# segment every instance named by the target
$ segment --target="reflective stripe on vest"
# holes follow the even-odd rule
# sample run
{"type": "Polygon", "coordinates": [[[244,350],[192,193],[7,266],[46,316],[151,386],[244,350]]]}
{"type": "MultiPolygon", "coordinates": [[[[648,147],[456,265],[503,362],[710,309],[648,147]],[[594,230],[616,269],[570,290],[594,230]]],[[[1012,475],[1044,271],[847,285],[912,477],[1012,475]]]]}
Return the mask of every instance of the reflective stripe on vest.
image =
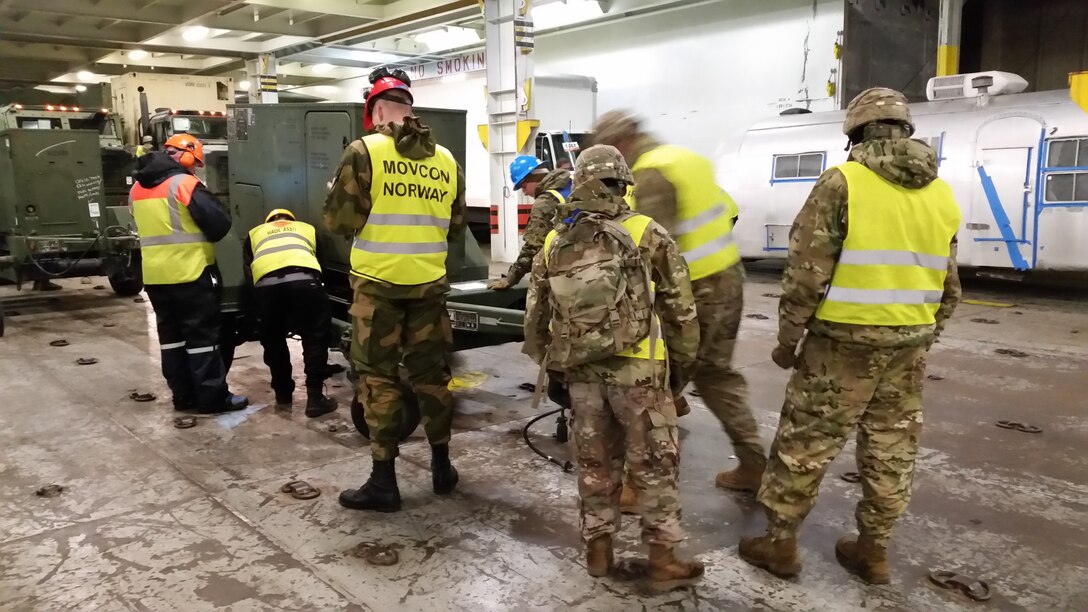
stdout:
{"type": "Polygon", "coordinates": [[[549,190],[545,192],[554,196],[559,204],[565,204],[567,200],[559,191],[555,190],[549,190]]]}
{"type": "Polygon", "coordinates": [[[846,179],[848,192],[847,234],[827,292],[816,313],[818,319],[849,324],[892,326],[933,324],[943,295],[951,242],[959,228],[962,214],[947,183],[939,178],[921,189],[911,189],[889,182],[859,163],[849,162],[837,167],[846,179]]]}
{"type": "Polygon", "coordinates": [[[175,175],[152,188],[145,188],[137,182],[130,191],[129,204],[140,238],[144,284],[177,284],[195,281],[203,272],[206,267],[215,263],[214,247],[196,224],[188,208],[193,191],[200,182],[196,177],[188,173],[175,175]]]}
{"type": "MultiPolygon", "coordinates": [[[[636,214],[629,217],[621,222],[630,234],[635,245],[639,246],[651,219],[644,215],[636,214]]],[[[650,337],[648,336],[632,347],[616,354],[617,356],[641,359],[650,359],[650,337]]],[[[654,346],[653,357],[655,361],[662,361],[667,359],[667,351],[659,317],[654,312],[654,318],[651,324],[657,327],[657,340],[654,346]]],[[[553,228],[546,236],[543,247],[544,259],[546,264],[551,245],[558,234],[553,228]]],[[[651,282],[651,291],[655,290],[656,284],[651,282]]]]}
{"type": "Polygon", "coordinates": [[[316,229],[308,224],[295,221],[283,220],[266,223],[253,228],[249,234],[253,257],[251,265],[252,275],[255,283],[270,273],[289,267],[301,267],[320,271],[321,267],[316,255],[316,229]]]}
{"type": "Polygon", "coordinates": [[[456,191],[457,164],[447,149],[438,144],[434,157],[418,160],[406,158],[396,151],[392,138],[382,134],[373,134],[362,138],[371,158],[372,178],[370,190],[372,208],[365,224],[353,242],[351,254],[352,274],[400,285],[416,285],[438,280],[445,275],[448,233],[456,191]]]}
{"type": "Polygon", "coordinates": [[[685,148],[669,145],[661,145],[639,156],[631,170],[636,176],[636,186],[627,199],[632,209],[637,209],[637,172],[651,168],[662,173],[676,191],[678,221],[675,229],[678,246],[688,265],[692,281],[726,270],[740,261],[739,252],[732,233],[732,218],[737,207],[729,195],[716,184],[712,165],[709,160],[685,148]]]}

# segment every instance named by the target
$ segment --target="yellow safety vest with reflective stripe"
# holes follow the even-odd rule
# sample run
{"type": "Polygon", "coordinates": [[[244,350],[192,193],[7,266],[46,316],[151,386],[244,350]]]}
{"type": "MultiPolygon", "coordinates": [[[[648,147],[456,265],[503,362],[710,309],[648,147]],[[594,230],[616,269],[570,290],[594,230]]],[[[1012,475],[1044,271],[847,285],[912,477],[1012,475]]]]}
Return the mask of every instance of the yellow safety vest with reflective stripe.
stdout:
{"type": "Polygon", "coordinates": [[[549,190],[545,192],[554,196],[559,204],[565,204],[567,200],[559,191],[555,190],[549,190]]]}
{"type": "Polygon", "coordinates": [[[373,134],[362,138],[371,158],[372,178],[370,191],[372,208],[366,223],[355,239],[351,253],[352,274],[400,285],[417,285],[438,280],[446,274],[447,239],[453,202],[456,197],[457,164],[448,150],[437,144],[434,157],[416,160],[405,157],[396,151],[392,137],[382,134],[373,134]]]}
{"type": "Polygon", "coordinates": [[[214,247],[194,221],[188,209],[192,192],[200,182],[195,176],[186,173],[174,175],[153,188],[146,188],[137,183],[132,187],[129,197],[129,205],[139,233],[142,260],[143,282],[148,285],[177,284],[195,281],[208,266],[215,263],[214,247]]]}
{"type": "Polygon", "coordinates": [[[302,267],[321,271],[321,267],[316,255],[316,232],[314,227],[302,222],[283,220],[262,224],[251,230],[249,234],[253,255],[251,267],[253,279],[255,283],[268,274],[289,267],[302,267]]]}
{"type": "MultiPolygon", "coordinates": [[[[633,242],[636,246],[640,245],[646,229],[652,219],[644,215],[635,214],[620,222],[630,234],[633,242]]],[[[634,346],[617,353],[616,356],[640,359],[650,359],[650,337],[648,336],[634,346]]],[[[655,312],[652,324],[657,328],[657,340],[654,346],[653,356],[654,360],[665,360],[667,356],[666,345],[661,330],[660,320],[655,312]]],[[[543,247],[544,259],[546,265],[549,250],[558,233],[553,229],[546,236],[543,247]]],[[[655,290],[656,284],[651,282],[651,291],[655,290]]]]}
{"type": "Polygon", "coordinates": [[[962,214],[949,185],[939,178],[921,189],[910,189],[888,181],[858,162],[848,162],[837,167],[846,179],[848,189],[847,234],[827,292],[816,313],[816,317],[823,320],[848,324],[890,326],[933,324],[943,295],[951,241],[959,229],[962,214]]]}
{"type": "MultiPolygon", "coordinates": [[[[678,246],[688,264],[691,280],[697,280],[722,271],[738,263],[741,258],[732,233],[732,218],[736,216],[737,207],[728,194],[716,184],[712,165],[709,160],[687,149],[671,145],[661,145],[641,155],[631,169],[635,173],[645,169],[654,169],[662,173],[676,190],[677,204],[677,224],[675,230],[678,246]]],[[[637,189],[629,192],[628,202],[632,209],[638,209],[635,197],[637,189]]]]}

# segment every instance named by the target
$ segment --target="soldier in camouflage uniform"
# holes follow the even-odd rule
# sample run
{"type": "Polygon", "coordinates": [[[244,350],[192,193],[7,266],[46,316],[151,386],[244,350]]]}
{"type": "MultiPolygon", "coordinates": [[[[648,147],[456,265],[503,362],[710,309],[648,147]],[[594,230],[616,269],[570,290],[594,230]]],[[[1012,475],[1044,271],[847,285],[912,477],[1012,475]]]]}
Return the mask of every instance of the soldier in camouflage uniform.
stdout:
{"type": "Polygon", "coordinates": [[[358,375],[357,391],[371,435],[371,449],[374,462],[371,478],[360,488],[343,491],[339,498],[343,507],[391,512],[399,510],[401,502],[393,464],[399,452],[397,431],[404,405],[400,371],[402,364],[423,416],[423,425],[432,449],[433,490],[439,494],[451,493],[459,477],[449,460],[453,398],[447,386],[452,376],[447,359],[453,340],[445,298],[450,289],[445,273],[446,242],[457,242],[466,226],[463,172],[449,153],[432,139],[431,131],[411,114],[412,97],[405,82],[379,80],[367,101],[367,120],[384,139],[371,135],[351,143],[345,151],[324,205],[324,220],[331,233],[356,237],[351,257],[354,300],[349,310],[354,328],[349,356],[358,375]],[[421,242],[413,232],[425,232],[417,236],[438,236],[426,245],[442,248],[411,249],[421,242]],[[438,278],[424,282],[413,276],[424,267],[438,278]],[[393,201],[392,193],[417,194],[393,201]]]}
{"type": "Polygon", "coordinates": [[[814,504],[822,477],[850,434],[857,428],[857,460],[863,495],[855,514],[860,537],[844,536],[835,546],[839,563],[871,584],[890,580],[886,551],[893,526],[909,501],[922,422],[922,388],[926,354],[960,299],[955,238],[961,214],[948,185],[938,178],[936,154],[927,144],[909,138],[914,128],[905,97],[895,90],[876,88],[864,91],[849,104],[843,129],[853,145],[846,164],[827,170],[816,183],[793,225],[779,311],[780,329],[772,360],[784,369],[795,368],[788,385],[779,425],[758,497],[767,510],[769,525],[766,536],[741,539],[740,557],[785,578],[800,572],[795,536],[814,504]]]}
{"type": "MultiPolygon", "coordinates": [[[[696,191],[720,191],[719,201],[729,220],[719,219],[727,246],[714,264],[688,262],[692,275],[692,286],[697,305],[701,338],[698,362],[694,372],[687,373],[709,409],[716,416],[732,442],[739,464],[735,469],[721,472],[715,478],[716,485],[726,489],[756,492],[766,463],[765,451],[756,422],[747,402],[747,386],[744,376],[731,366],[742,314],[744,273],[732,235],[732,222],[737,216],[736,204],[713,183],[710,162],[680,147],[662,145],[641,129],[639,120],[627,111],[610,111],[601,117],[595,127],[595,142],[616,146],[632,166],[635,179],[633,199],[638,212],[649,216],[666,228],[683,246],[683,232],[694,233],[700,229],[684,218],[685,207],[698,207],[696,191]]],[[[625,488],[623,499],[625,508],[634,503],[633,492],[625,488]]],[[[692,211],[686,216],[697,219],[705,217],[692,211]]],[[[692,252],[697,253],[703,249],[693,247],[692,252]]]]}
{"type": "Polygon", "coordinates": [[[558,206],[569,196],[571,188],[571,173],[564,169],[557,169],[549,172],[541,161],[531,156],[520,156],[511,166],[511,175],[514,189],[520,189],[525,195],[534,199],[528,222],[523,234],[523,245],[516,261],[512,263],[505,277],[491,281],[487,287],[494,290],[503,290],[515,285],[531,270],[533,259],[543,244],[545,237],[555,224],[558,206]],[[534,168],[519,181],[515,179],[515,165],[523,161],[535,164],[534,168]]]}
{"type": "MultiPolygon", "coordinates": [[[[679,368],[690,367],[697,353],[698,330],[687,268],[675,244],[662,227],[649,219],[637,246],[655,284],[655,308],[662,332],[667,360],[617,355],[562,370],[570,389],[572,408],[572,449],[578,465],[582,536],[587,544],[587,569],[592,576],[605,576],[612,567],[612,538],[621,516],[618,507],[622,476],[625,462],[633,485],[640,491],[642,539],[650,546],[649,579],[652,587],[662,591],[695,582],[704,572],[700,562],[676,558],[674,548],[683,538],[680,522],[681,507],[678,488],[679,444],[676,415],[669,388],[667,363],[679,368]]],[[[600,146],[588,148],[576,161],[571,208],[615,218],[629,211],[622,196],[633,180],[625,163],[615,148],[600,146]]],[[[551,341],[552,316],[547,251],[554,232],[534,260],[525,319],[525,351],[540,362],[546,359],[551,341]]]]}

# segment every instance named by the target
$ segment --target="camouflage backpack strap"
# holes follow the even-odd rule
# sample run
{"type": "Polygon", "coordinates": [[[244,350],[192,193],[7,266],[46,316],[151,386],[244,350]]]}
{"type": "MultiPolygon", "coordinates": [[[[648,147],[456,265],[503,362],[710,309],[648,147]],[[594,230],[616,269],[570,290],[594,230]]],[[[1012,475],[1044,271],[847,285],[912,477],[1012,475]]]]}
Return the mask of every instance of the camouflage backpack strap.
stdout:
{"type": "Polygon", "coordinates": [[[646,289],[646,306],[649,312],[650,321],[649,326],[650,330],[649,334],[650,350],[649,358],[652,362],[655,358],[656,343],[660,336],[660,331],[655,310],[655,301],[656,293],[653,289],[650,267],[642,256],[639,245],[634,242],[634,238],[622,223],[626,220],[638,214],[638,213],[628,211],[610,219],[604,217],[601,221],[603,226],[611,229],[613,234],[630,247],[638,261],[640,269],[643,275],[646,289]]]}

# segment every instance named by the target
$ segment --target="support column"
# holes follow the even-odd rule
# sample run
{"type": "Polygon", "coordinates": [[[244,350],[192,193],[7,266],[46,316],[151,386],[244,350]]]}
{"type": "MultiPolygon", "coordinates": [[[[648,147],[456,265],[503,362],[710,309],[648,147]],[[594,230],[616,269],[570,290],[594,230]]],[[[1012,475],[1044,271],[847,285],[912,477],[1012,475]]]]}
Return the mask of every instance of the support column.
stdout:
{"type": "Polygon", "coordinates": [[[939,17],[938,48],[936,75],[940,77],[959,73],[959,52],[962,24],[962,11],[965,0],[941,0],[939,17]]]}
{"type": "Polygon", "coordinates": [[[532,54],[533,48],[530,0],[484,0],[487,103],[488,122],[484,143],[490,155],[490,202],[499,208],[499,228],[491,243],[493,259],[504,262],[514,262],[521,248],[521,237],[518,230],[518,206],[522,198],[509,181],[508,171],[510,163],[534,141],[536,124],[530,103],[533,62],[532,54]]]}
{"type": "Polygon", "coordinates": [[[254,59],[246,61],[247,79],[250,84],[248,95],[250,103],[278,103],[278,97],[276,69],[277,58],[270,54],[260,54],[254,59]]]}

